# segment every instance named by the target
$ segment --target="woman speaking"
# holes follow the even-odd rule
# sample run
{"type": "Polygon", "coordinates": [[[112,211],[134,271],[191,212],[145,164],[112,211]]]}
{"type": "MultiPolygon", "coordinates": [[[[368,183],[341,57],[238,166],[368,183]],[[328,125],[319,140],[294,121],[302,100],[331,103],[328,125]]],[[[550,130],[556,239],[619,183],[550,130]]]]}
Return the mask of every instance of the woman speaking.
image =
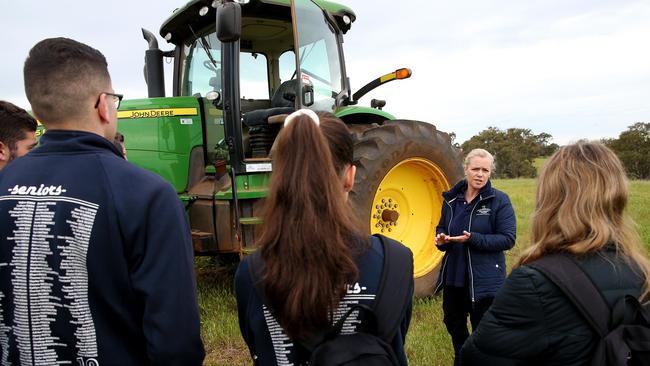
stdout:
{"type": "Polygon", "coordinates": [[[444,201],[440,221],[437,227],[435,241],[438,250],[445,252],[435,292],[443,289],[443,304],[444,322],[451,337],[455,353],[456,365],[459,350],[469,335],[467,324],[468,314],[473,330],[477,327],[485,311],[490,307],[497,291],[504,282],[506,273],[504,251],[512,248],[515,244],[516,232],[516,223],[514,211],[508,195],[491,187],[490,176],[494,168],[494,158],[488,151],[481,149],[474,149],[466,157],[464,163],[465,178],[456,184],[450,191],[443,193],[444,201]]]}

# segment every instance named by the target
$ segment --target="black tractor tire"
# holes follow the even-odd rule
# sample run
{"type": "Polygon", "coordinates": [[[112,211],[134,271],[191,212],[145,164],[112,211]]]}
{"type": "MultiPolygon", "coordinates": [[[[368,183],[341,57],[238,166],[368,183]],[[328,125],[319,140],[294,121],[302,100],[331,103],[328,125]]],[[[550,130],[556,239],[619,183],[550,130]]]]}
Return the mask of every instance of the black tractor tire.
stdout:
{"type": "Polygon", "coordinates": [[[355,128],[355,138],[354,159],[357,170],[354,187],[350,194],[350,202],[367,233],[380,233],[401,242],[413,251],[415,266],[415,297],[424,297],[432,294],[438,276],[442,255],[435,247],[433,239],[443,203],[441,194],[462,178],[463,173],[460,150],[452,146],[449,134],[437,130],[435,126],[425,122],[405,120],[392,120],[380,125],[372,124],[367,129],[355,128]]]}

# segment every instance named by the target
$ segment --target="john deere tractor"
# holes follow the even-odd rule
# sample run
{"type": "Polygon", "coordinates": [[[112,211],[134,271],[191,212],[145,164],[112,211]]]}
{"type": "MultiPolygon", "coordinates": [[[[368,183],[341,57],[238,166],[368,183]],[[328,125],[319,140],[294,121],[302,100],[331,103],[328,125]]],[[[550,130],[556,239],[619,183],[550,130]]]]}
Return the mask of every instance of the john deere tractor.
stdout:
{"type": "Polygon", "coordinates": [[[162,52],[153,33],[142,30],[149,47],[145,54],[145,74],[150,98],[124,101],[119,112],[119,131],[124,134],[129,161],[160,175],[173,185],[185,206],[192,231],[195,255],[241,256],[252,250],[261,220],[259,211],[266,195],[273,166],[269,153],[286,115],[300,107],[332,112],[347,123],[355,138],[355,160],[358,170],[354,189],[350,196],[351,203],[368,233],[382,233],[410,247],[414,253],[416,292],[420,296],[431,293],[442,255],[434,248],[434,237],[442,202],[441,193],[462,176],[459,151],[451,146],[450,136],[429,123],[397,119],[382,109],[386,101],[372,100],[369,107],[359,105],[360,99],[369,91],[387,82],[410,77],[410,69],[400,69],[382,76],[356,91],[351,89],[343,54],[343,37],[356,18],[355,13],[346,6],[323,0],[248,0],[232,1],[193,0],[175,11],[161,26],[160,35],[175,48],[162,52]],[[165,97],[162,64],[164,58],[173,58],[173,97],[165,97]]]}

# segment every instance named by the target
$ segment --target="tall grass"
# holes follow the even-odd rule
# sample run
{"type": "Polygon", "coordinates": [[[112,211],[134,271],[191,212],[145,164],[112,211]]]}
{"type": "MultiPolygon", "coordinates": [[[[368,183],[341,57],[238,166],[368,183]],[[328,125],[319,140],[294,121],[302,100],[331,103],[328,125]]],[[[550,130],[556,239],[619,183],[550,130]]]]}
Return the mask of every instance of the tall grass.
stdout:
{"type": "MultiPolygon", "coordinates": [[[[247,348],[240,335],[238,326],[235,301],[232,290],[232,277],[236,265],[220,265],[212,258],[196,258],[196,264],[200,308],[202,323],[202,336],[207,352],[205,365],[246,365],[251,364],[247,348]]],[[[440,298],[415,300],[411,324],[407,337],[406,350],[411,365],[452,365],[453,350],[450,339],[443,324],[440,298]]],[[[522,249],[529,245],[530,220],[534,207],[535,179],[504,179],[493,181],[494,186],[509,195],[516,213],[517,225],[517,244],[508,254],[508,263],[512,263],[522,249]]],[[[646,248],[650,249],[650,181],[632,181],[629,212],[637,223],[646,248]]]]}
{"type": "Polygon", "coordinates": [[[637,228],[648,251],[650,251],[650,181],[632,181],[631,186],[631,192],[629,206],[630,213],[636,222],[637,224],[637,228]]]}

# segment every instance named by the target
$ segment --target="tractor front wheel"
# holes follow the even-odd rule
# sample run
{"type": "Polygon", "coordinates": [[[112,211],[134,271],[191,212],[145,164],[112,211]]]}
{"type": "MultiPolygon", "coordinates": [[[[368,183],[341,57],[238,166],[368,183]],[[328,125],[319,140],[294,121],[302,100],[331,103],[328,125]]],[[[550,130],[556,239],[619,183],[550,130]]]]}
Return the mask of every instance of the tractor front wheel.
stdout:
{"type": "Polygon", "coordinates": [[[461,153],[451,145],[449,134],[437,130],[434,125],[417,121],[395,120],[365,130],[356,134],[354,156],[357,172],[354,188],[350,195],[352,205],[369,233],[380,233],[401,242],[412,250],[414,257],[415,296],[422,297],[432,294],[443,254],[435,248],[434,239],[443,201],[441,194],[462,177],[461,153]]]}

